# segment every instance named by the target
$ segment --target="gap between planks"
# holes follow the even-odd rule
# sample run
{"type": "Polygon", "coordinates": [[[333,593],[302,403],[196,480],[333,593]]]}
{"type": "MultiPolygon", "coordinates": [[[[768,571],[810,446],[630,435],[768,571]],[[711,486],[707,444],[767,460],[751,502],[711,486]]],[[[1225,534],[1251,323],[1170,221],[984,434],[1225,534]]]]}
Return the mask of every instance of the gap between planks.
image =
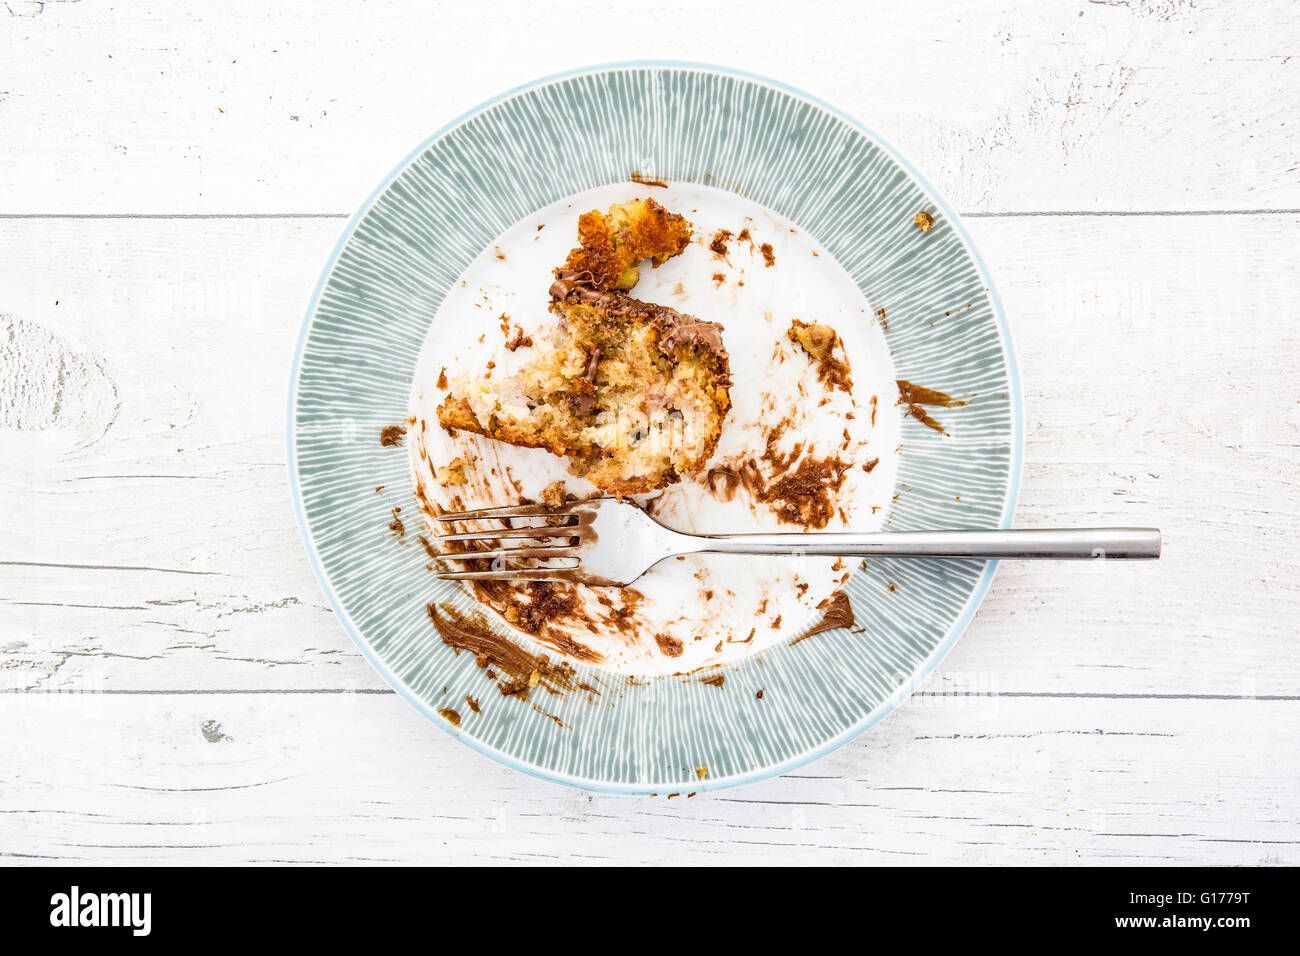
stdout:
{"type": "MultiPolygon", "coordinates": [[[[1239,695],[1203,693],[1051,692],[1014,691],[994,694],[963,693],[938,691],[916,691],[909,698],[990,700],[1007,699],[1042,700],[1061,699],[1204,701],[1233,702],[1300,702],[1300,695],[1261,694],[1257,695],[1239,695]]],[[[396,695],[391,688],[205,688],[72,690],[56,688],[15,688],[0,691],[0,698],[6,695],[83,696],[199,696],[279,695],[396,695]]]]}
{"type": "MultiPolygon", "coordinates": [[[[146,213],[0,213],[0,221],[47,220],[197,220],[264,220],[281,221],[304,220],[345,220],[353,216],[352,212],[217,213],[146,213]]],[[[958,212],[959,216],[963,219],[1084,217],[1092,218],[1121,217],[1216,217],[1239,216],[1281,216],[1300,215],[1300,208],[1235,208],[1231,209],[1157,210],[1067,210],[958,212]]]]}

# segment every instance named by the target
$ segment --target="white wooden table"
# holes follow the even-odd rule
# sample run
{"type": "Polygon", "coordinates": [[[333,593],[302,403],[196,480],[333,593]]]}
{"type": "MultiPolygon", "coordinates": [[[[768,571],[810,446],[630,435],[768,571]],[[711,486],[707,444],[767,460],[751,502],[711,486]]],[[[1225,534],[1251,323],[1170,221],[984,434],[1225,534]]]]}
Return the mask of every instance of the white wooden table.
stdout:
{"type": "Polygon", "coordinates": [[[0,855],[11,861],[627,862],[1300,863],[1300,481],[1300,115],[1300,12],[1291,0],[1116,0],[799,4],[755,17],[752,2],[501,4],[489,27],[483,3],[227,3],[200,15],[163,2],[4,0],[0,5],[0,758],[0,855]],[[1151,523],[1164,527],[1166,557],[1144,566],[1004,565],[972,627],[926,687],[886,721],[835,754],[778,780],[674,802],[584,794],[510,772],[430,727],[371,672],[326,607],[293,525],[283,458],[284,400],[290,354],[310,289],[346,218],[394,163],[431,130],[497,92],[545,74],[621,54],[725,63],[778,77],[833,101],[897,142],[964,212],[1002,292],[1017,340],[1026,392],[1027,457],[1019,524],[1151,523]]]}

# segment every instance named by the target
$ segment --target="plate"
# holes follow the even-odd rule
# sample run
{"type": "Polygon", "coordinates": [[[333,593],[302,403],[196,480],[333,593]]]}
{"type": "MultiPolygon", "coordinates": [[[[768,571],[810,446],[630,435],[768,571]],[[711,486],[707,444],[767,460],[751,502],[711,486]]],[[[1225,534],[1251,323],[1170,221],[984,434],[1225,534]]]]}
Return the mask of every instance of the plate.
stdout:
{"type": "Polygon", "coordinates": [[[457,599],[451,585],[435,580],[415,535],[395,532],[421,514],[406,455],[379,441],[384,428],[407,421],[413,381],[426,341],[436,351],[441,331],[434,318],[476,260],[525,222],[576,197],[636,180],[729,194],[803,233],[873,308],[861,321],[878,327],[896,378],[960,399],[949,407],[883,402],[880,414],[897,417],[898,453],[882,525],[894,529],[1009,527],[1020,474],[1022,433],[1019,386],[1009,331],[992,283],[956,213],[895,148],[839,110],[775,81],[701,64],[633,63],[596,67],[541,80],[484,104],[433,135],[396,169],[348,224],[313,294],[295,354],[288,408],[288,462],[296,513],[313,569],[343,626],[383,678],[436,725],[513,768],[591,790],[669,795],[736,785],[787,771],[840,746],[897,706],[941,660],[973,616],[993,576],[995,563],[970,560],[877,560],[850,564],[837,626],[804,640],[799,632],[703,671],[636,676],[574,661],[572,674],[515,696],[500,693],[490,665],[442,641],[429,609],[457,599]]]}

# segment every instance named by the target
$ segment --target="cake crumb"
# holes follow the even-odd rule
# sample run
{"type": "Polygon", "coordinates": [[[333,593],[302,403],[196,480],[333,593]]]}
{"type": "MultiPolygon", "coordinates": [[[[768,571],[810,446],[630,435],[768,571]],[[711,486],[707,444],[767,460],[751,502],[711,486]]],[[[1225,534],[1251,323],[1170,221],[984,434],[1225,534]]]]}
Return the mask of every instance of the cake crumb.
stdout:
{"type": "Polygon", "coordinates": [[[505,343],[505,347],[508,351],[513,352],[522,347],[530,347],[534,344],[532,337],[525,335],[522,327],[515,325],[513,336],[509,337],[505,343]]]}
{"type": "Polygon", "coordinates": [[[717,258],[725,260],[729,254],[729,250],[727,245],[728,241],[732,239],[733,235],[729,230],[723,229],[719,229],[714,235],[709,247],[717,258]]]}
{"type": "Polygon", "coordinates": [[[465,461],[458,457],[453,459],[445,466],[436,469],[435,475],[439,484],[445,487],[453,487],[466,484],[465,461]]]}
{"type": "Polygon", "coordinates": [[[846,358],[840,358],[835,354],[837,347],[843,353],[843,344],[835,329],[819,323],[807,323],[795,318],[787,332],[787,338],[798,345],[818,365],[818,379],[829,389],[837,389],[851,394],[852,386],[851,370],[846,358]]]}
{"type": "Polygon", "coordinates": [[[918,229],[923,232],[929,232],[933,226],[934,222],[932,215],[923,210],[915,214],[914,221],[918,229]]]}
{"type": "Polygon", "coordinates": [[[566,487],[563,479],[559,479],[546,486],[541,493],[541,499],[543,503],[551,507],[560,507],[566,502],[566,487]]]}

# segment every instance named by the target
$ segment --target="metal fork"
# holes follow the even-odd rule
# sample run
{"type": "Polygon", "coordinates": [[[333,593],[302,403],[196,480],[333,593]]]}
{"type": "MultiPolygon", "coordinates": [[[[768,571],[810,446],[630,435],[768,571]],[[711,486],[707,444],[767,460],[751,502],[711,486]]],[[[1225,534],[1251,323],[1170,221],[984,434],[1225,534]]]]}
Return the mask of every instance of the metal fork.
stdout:
{"type": "Polygon", "coordinates": [[[1130,527],[1040,530],[959,530],[703,535],[673,531],[627,500],[608,497],[568,503],[562,506],[530,505],[482,509],[439,515],[443,522],[482,520],[505,522],[502,528],[437,535],[437,540],[458,550],[438,554],[441,561],[486,561],[487,568],[438,572],[438,578],[454,580],[558,580],[602,586],[627,586],[665,558],[691,553],[728,553],[732,554],[986,558],[1111,559],[1152,559],[1160,557],[1161,537],[1159,529],[1130,527]],[[546,518],[547,523],[516,526],[514,521],[521,518],[546,518]],[[521,560],[531,562],[525,566],[506,567],[521,560]],[[495,546],[473,547],[495,541],[495,546]]]}

